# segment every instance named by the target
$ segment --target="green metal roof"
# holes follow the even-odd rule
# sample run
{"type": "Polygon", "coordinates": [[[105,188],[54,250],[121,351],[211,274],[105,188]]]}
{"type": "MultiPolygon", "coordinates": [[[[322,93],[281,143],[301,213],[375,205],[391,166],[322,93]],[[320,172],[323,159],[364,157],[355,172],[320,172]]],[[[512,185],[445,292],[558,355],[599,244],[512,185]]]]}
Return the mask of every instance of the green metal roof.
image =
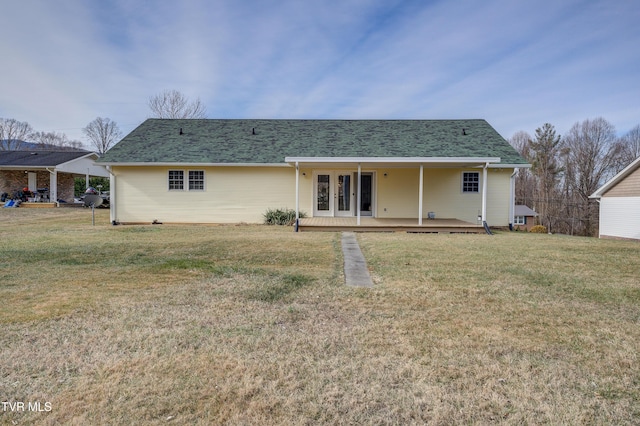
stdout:
{"type": "Polygon", "coordinates": [[[499,157],[502,164],[527,164],[514,148],[485,121],[480,119],[460,120],[355,120],[217,119],[148,119],[113,147],[100,159],[99,163],[208,163],[237,164],[284,163],[287,157],[499,157]]]}

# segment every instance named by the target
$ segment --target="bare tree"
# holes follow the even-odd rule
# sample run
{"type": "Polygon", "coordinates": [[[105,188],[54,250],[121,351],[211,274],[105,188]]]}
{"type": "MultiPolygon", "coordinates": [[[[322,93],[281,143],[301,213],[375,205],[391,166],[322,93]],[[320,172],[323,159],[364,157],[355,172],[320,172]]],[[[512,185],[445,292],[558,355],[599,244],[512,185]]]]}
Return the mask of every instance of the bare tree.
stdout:
{"type": "Polygon", "coordinates": [[[206,118],[206,108],[199,98],[191,101],[181,93],[175,90],[165,90],[165,91],[149,99],[148,105],[152,112],[154,118],[177,119],[195,119],[206,118]]]}
{"type": "MultiPolygon", "coordinates": [[[[515,187],[515,199],[516,204],[523,204],[531,207],[535,207],[534,198],[535,181],[532,171],[528,168],[521,168],[516,176],[515,187]]],[[[533,162],[533,157],[531,149],[531,136],[526,131],[519,131],[512,136],[509,141],[512,146],[518,151],[521,156],[531,163],[533,162]]]]}
{"type": "Polygon", "coordinates": [[[640,157],[640,125],[637,125],[632,129],[624,136],[618,141],[621,145],[621,160],[623,169],[637,158],[640,157]]]}
{"type": "Polygon", "coordinates": [[[108,118],[97,117],[97,118],[88,124],[83,130],[83,131],[93,146],[96,147],[98,154],[102,155],[109,149],[122,137],[122,133],[115,122],[108,118]]]}
{"type": "Polygon", "coordinates": [[[47,132],[36,132],[31,134],[31,138],[34,142],[38,144],[38,149],[50,149],[54,148],[67,149],[76,148],[79,143],[78,141],[73,141],[69,140],[65,133],[47,132]]]}
{"type": "Polygon", "coordinates": [[[595,235],[598,221],[598,207],[588,197],[608,179],[614,175],[620,162],[621,147],[616,141],[615,127],[603,118],[597,118],[592,120],[587,119],[581,123],[575,123],[564,140],[566,159],[566,174],[565,178],[570,189],[572,201],[577,205],[580,218],[581,233],[590,236],[595,235]]]}
{"type": "Polygon", "coordinates": [[[33,130],[30,124],[26,122],[21,122],[17,120],[0,118],[0,150],[20,150],[25,139],[29,138],[33,130]]]}

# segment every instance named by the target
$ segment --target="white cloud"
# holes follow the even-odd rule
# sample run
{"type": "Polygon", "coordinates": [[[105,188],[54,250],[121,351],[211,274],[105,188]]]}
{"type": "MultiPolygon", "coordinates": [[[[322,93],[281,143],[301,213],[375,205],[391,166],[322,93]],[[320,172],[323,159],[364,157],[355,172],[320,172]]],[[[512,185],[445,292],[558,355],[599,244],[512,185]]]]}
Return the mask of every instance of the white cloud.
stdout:
{"type": "Polygon", "coordinates": [[[640,41],[640,31],[634,20],[640,15],[640,5],[599,1],[523,3],[498,0],[483,2],[460,2],[292,1],[206,1],[202,0],[135,2],[120,0],[87,2],[78,0],[59,1],[26,0],[3,5],[5,18],[0,29],[0,48],[11,59],[0,77],[0,116],[28,121],[38,130],[64,131],[73,138],[82,137],[80,129],[97,116],[111,117],[127,133],[148,116],[147,98],[165,89],[176,89],[206,102],[210,117],[337,118],[487,118],[506,138],[519,129],[531,132],[547,120],[563,131],[579,120],[601,115],[616,125],[621,132],[640,123],[640,86],[637,82],[640,60],[635,52],[640,41]]]}

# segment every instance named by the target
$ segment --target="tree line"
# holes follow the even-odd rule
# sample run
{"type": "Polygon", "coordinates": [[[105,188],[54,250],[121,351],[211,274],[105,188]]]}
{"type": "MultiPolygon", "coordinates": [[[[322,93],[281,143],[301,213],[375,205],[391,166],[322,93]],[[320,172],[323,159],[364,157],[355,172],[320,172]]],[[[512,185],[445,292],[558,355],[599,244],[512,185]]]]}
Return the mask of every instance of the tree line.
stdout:
{"type": "Polygon", "coordinates": [[[533,166],[529,169],[520,169],[516,179],[516,204],[524,204],[536,210],[539,222],[547,228],[549,232],[588,236],[597,236],[599,217],[599,207],[597,202],[589,197],[603,184],[640,156],[640,124],[621,137],[617,137],[615,127],[602,117],[575,123],[566,135],[562,136],[556,133],[554,126],[548,123],[536,129],[533,137],[526,132],[520,131],[514,134],[510,140],[511,145],[533,166]]]}
{"type": "MultiPolygon", "coordinates": [[[[28,141],[36,145],[31,149],[52,149],[67,150],[82,149],[83,143],[77,140],[70,140],[64,133],[50,132],[36,132],[29,123],[10,118],[0,118],[0,150],[10,151],[23,149],[28,141]]],[[[168,118],[172,119],[179,118],[206,118],[206,108],[199,98],[190,100],[178,90],[166,90],[148,99],[148,104],[151,114],[151,118],[168,118]]],[[[98,117],[85,126],[82,130],[90,145],[99,155],[103,154],[121,139],[123,135],[116,122],[106,117],[98,117]]]]}

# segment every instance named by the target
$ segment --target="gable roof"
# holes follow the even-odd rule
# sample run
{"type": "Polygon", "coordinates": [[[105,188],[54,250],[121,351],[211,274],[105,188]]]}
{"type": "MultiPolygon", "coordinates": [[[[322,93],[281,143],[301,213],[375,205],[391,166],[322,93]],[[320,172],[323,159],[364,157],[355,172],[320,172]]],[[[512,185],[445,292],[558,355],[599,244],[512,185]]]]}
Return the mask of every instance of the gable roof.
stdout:
{"type": "Polygon", "coordinates": [[[9,167],[23,168],[28,167],[54,167],[83,157],[96,156],[96,154],[88,151],[43,151],[0,151],[0,167],[8,168],[9,167]]]}
{"type": "Polygon", "coordinates": [[[302,120],[228,119],[148,119],[135,129],[107,152],[98,162],[109,164],[177,163],[218,164],[283,164],[287,157],[315,157],[328,158],[365,157],[369,158],[410,157],[499,157],[503,164],[527,165],[526,161],[484,120],[302,120]]]}
{"type": "Polygon", "coordinates": [[[615,186],[640,167],[640,156],[637,159],[603,185],[592,194],[589,198],[601,198],[606,192],[610,190],[615,186]]]}
{"type": "Polygon", "coordinates": [[[525,205],[515,205],[514,208],[514,216],[530,216],[537,217],[538,215],[539,214],[527,206],[525,205]]]}

